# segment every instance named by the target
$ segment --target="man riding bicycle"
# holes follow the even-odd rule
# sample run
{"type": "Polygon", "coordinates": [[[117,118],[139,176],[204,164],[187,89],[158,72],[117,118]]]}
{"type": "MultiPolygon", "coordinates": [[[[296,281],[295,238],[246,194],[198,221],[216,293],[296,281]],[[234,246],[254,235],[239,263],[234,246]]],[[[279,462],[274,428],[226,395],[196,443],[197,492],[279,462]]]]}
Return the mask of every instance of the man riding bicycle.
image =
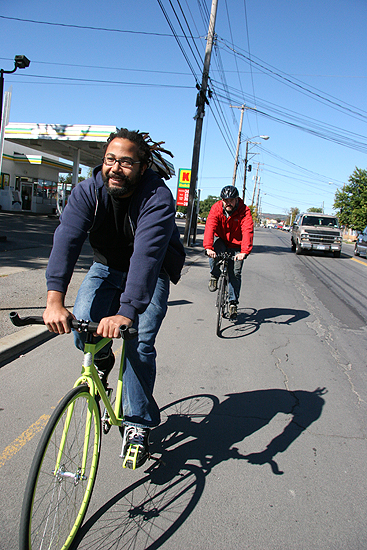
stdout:
{"type": "MultiPolygon", "coordinates": [[[[97,333],[100,337],[117,338],[121,324],[138,328],[138,338],[125,343],[123,406],[124,420],[122,457],[131,443],[139,447],[137,467],[143,465],[149,454],[149,430],[159,425],[160,415],[158,406],[153,396],[153,390],[156,373],[156,360],[155,339],[167,310],[170,282],[177,283],[185,260],[185,254],[175,222],[175,210],[172,194],[158,174],[149,167],[153,164],[153,149],[162,161],[160,144],[151,142],[149,135],[123,128],[109,135],[101,165],[95,168],[91,177],[77,185],[72,192],[55,233],[53,247],[46,272],[48,292],[46,309],[43,318],[50,331],[61,334],[70,332],[69,320],[74,317],[99,323],[97,333]],[[79,290],[72,314],[65,306],[65,296],[75,265],[87,235],[94,253],[93,263],[79,290]]],[[[95,363],[104,386],[116,359],[112,351],[103,349],[95,355],[95,363]]],[[[85,333],[74,332],[76,348],[84,350],[85,333]]]]}
{"type": "Polygon", "coordinates": [[[231,184],[223,188],[220,195],[221,199],[212,206],[206,222],[203,245],[209,258],[211,277],[209,283],[209,289],[212,293],[217,290],[217,282],[220,275],[220,269],[216,261],[217,254],[224,252],[229,252],[233,254],[233,259],[229,260],[228,270],[229,278],[229,286],[230,318],[235,319],[237,315],[237,307],[239,300],[243,262],[251,252],[253,244],[253,220],[250,210],[239,196],[237,188],[231,184]]]}

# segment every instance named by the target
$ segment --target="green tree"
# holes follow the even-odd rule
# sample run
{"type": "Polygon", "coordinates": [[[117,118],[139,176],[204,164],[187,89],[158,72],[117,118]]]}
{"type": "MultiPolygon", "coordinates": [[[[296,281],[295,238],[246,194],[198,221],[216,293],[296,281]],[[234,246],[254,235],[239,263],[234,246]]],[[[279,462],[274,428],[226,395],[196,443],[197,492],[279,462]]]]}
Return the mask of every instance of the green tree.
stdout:
{"type": "Polygon", "coordinates": [[[292,225],[296,217],[300,212],[299,208],[295,207],[294,207],[290,209],[289,216],[289,224],[292,225]]]}
{"type": "Polygon", "coordinates": [[[356,167],[353,173],[349,178],[349,184],[345,184],[342,189],[336,191],[334,203],[333,207],[337,212],[340,223],[352,229],[363,231],[367,224],[367,170],[359,169],[356,167]]]}
{"type": "MultiPolygon", "coordinates": [[[[65,176],[66,175],[60,175],[59,178],[59,183],[66,183],[67,185],[71,185],[72,183],[72,175],[73,174],[69,173],[65,176]]],[[[78,179],[78,183],[84,180],[85,178],[81,176],[79,176],[78,179]]]]}
{"type": "Polygon", "coordinates": [[[187,211],[187,206],[178,205],[176,208],[176,209],[177,212],[181,212],[186,215],[187,211]]]}
{"type": "Polygon", "coordinates": [[[200,217],[205,218],[207,218],[211,208],[215,202],[217,202],[221,198],[216,196],[210,195],[208,195],[208,197],[202,201],[200,201],[199,208],[199,213],[200,217]]]}
{"type": "Polygon", "coordinates": [[[307,208],[307,212],[320,213],[322,213],[322,208],[318,207],[312,207],[308,209],[307,208]]]}
{"type": "Polygon", "coordinates": [[[259,225],[260,223],[259,214],[258,216],[258,211],[255,205],[249,205],[249,208],[251,212],[254,224],[255,225],[259,225]]]}

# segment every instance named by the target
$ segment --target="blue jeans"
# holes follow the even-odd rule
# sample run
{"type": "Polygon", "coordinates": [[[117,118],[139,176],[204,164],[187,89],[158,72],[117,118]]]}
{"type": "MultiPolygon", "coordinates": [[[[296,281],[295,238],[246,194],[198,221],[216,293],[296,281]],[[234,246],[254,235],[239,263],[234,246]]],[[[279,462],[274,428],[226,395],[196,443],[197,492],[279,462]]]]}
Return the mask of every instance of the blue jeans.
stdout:
{"type": "MultiPolygon", "coordinates": [[[[237,261],[230,259],[228,263],[228,272],[229,278],[228,293],[229,301],[238,304],[239,300],[241,285],[241,275],[243,264],[243,260],[237,261]]],[[[222,239],[216,237],[214,241],[214,251],[218,254],[225,252],[233,253],[234,254],[240,252],[240,249],[236,249],[226,246],[222,239]]],[[[212,277],[219,278],[220,274],[220,268],[216,260],[217,259],[209,258],[210,269],[212,277]]]]}
{"type": "MultiPolygon", "coordinates": [[[[138,337],[125,343],[125,353],[123,383],[123,415],[126,423],[141,427],[153,427],[159,425],[160,421],[159,408],[153,396],[153,390],[156,373],[156,360],[155,339],[166,313],[169,293],[169,275],[160,274],[151,302],[145,311],[138,315],[133,325],[138,331],[138,337]]],[[[105,317],[115,315],[120,308],[120,296],[124,289],[128,273],[120,272],[95,261],[88,272],[78,292],[73,312],[76,318],[98,322],[105,317]]],[[[85,334],[74,331],[75,344],[78,349],[83,350],[85,339],[85,334]]],[[[109,352],[106,347],[95,356],[101,358],[109,352]]]]}

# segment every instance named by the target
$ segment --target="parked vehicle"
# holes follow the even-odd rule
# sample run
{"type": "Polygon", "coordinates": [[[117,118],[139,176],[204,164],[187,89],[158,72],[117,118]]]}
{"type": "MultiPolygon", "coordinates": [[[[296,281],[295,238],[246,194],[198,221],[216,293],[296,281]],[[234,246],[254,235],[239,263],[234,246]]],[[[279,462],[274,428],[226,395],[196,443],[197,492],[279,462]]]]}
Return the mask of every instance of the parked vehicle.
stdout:
{"type": "Polygon", "coordinates": [[[317,250],[322,251],[325,253],[332,252],[335,257],[340,257],[342,245],[342,237],[337,218],[335,216],[315,213],[302,213],[297,216],[291,228],[291,246],[292,250],[299,254],[306,250],[310,251],[317,250]]]}
{"type": "Polygon", "coordinates": [[[365,256],[367,259],[367,227],[366,227],[363,232],[359,233],[355,244],[354,253],[355,256],[365,256]]]}

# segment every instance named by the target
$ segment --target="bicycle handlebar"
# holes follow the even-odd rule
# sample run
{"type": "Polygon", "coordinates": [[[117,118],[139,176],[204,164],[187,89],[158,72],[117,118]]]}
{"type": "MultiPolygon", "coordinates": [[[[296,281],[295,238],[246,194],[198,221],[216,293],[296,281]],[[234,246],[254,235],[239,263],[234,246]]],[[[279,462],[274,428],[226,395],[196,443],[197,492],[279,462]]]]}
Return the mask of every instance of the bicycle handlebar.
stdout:
{"type": "MultiPolygon", "coordinates": [[[[21,318],[17,312],[11,312],[9,315],[11,321],[15,326],[20,327],[36,324],[41,325],[45,325],[43,317],[39,316],[30,316],[21,318]]],[[[88,321],[74,319],[70,319],[70,327],[80,332],[95,333],[98,327],[99,323],[88,321]]],[[[127,327],[127,325],[123,325],[120,327],[120,331],[121,337],[125,340],[129,340],[135,338],[137,335],[137,329],[131,327],[127,327]]]]}
{"type": "MultiPolygon", "coordinates": [[[[225,251],[226,252],[216,253],[215,259],[219,260],[232,259],[236,255],[236,251],[231,252],[225,251]]],[[[207,251],[206,249],[204,254],[208,256],[207,251]]]]}
{"type": "Polygon", "coordinates": [[[235,255],[237,253],[233,252],[234,253],[228,252],[221,252],[223,253],[218,253],[216,257],[219,260],[232,259],[235,255]]]}

